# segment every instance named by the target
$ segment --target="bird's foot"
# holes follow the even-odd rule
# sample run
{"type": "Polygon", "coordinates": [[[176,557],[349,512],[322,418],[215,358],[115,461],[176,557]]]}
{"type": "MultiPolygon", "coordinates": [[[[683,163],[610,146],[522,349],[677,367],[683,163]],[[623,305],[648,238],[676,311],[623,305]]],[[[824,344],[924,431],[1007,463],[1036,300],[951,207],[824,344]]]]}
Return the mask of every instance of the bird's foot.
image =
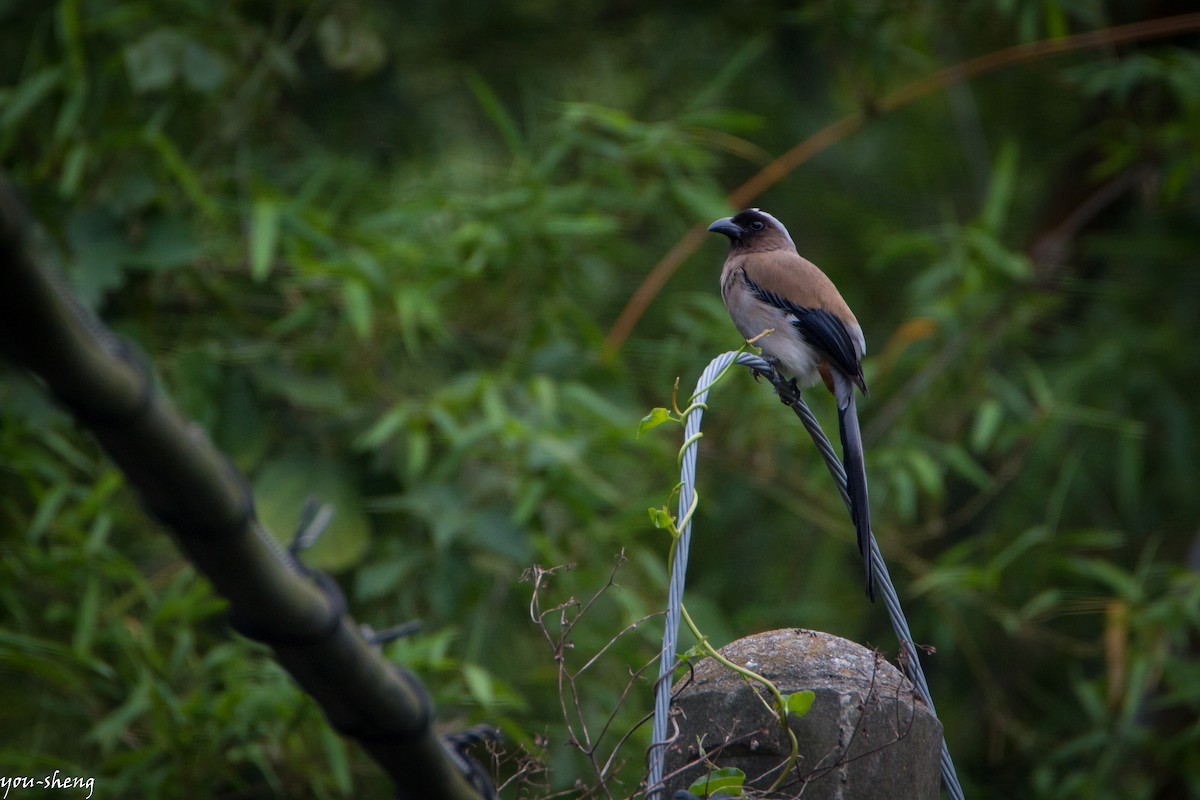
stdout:
{"type": "Polygon", "coordinates": [[[764,356],[764,360],[768,362],[768,368],[750,367],[753,378],[757,382],[764,377],[772,383],[782,403],[787,406],[792,407],[799,401],[801,394],[800,388],[795,378],[785,378],[781,370],[781,362],[773,356],[764,356]]]}
{"type": "Polygon", "coordinates": [[[781,402],[785,405],[790,407],[795,405],[799,401],[801,392],[796,379],[792,378],[785,382],[781,381],[782,386],[787,390],[780,389],[780,384],[776,384],[781,402]]]}
{"type": "Polygon", "coordinates": [[[772,371],[769,377],[782,403],[790,407],[795,405],[800,399],[801,390],[795,378],[786,379],[781,371],[779,362],[775,360],[772,364],[772,371]]]}
{"type": "Polygon", "coordinates": [[[769,355],[763,354],[762,358],[767,364],[766,368],[759,366],[752,366],[749,368],[756,383],[762,378],[767,378],[774,385],[778,385],[779,367],[780,363],[778,359],[769,355]]]}
{"type": "Polygon", "coordinates": [[[777,394],[780,400],[785,406],[792,407],[796,405],[800,399],[800,390],[795,378],[784,380],[781,375],[778,379],[773,381],[777,394]]]}

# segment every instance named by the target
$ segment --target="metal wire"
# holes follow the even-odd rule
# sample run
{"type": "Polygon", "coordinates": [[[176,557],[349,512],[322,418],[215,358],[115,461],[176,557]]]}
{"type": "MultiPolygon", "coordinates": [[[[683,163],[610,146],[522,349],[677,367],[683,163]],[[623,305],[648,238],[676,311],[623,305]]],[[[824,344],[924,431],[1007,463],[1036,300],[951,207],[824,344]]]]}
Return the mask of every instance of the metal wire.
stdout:
{"type": "MultiPolygon", "coordinates": [[[[900,664],[902,670],[914,685],[932,713],[936,716],[936,710],[907,621],[885,562],[872,531],[870,537],[871,559],[885,607],[903,654],[900,664]]],[[[851,505],[844,468],[818,421],[801,397],[797,396],[792,408],[799,417],[822,455],[830,472],[833,476],[848,510],[851,505]]],[[[964,795],[944,736],[940,758],[943,783],[953,800],[963,800],[964,795]]]]}
{"type": "MultiPolygon", "coordinates": [[[[694,505],[696,456],[701,422],[709,390],[718,376],[735,362],[770,378],[782,395],[784,391],[771,364],[760,357],[749,353],[727,352],[712,360],[700,378],[685,425],[685,447],[681,456],[681,482],[678,519],[683,522],[673,558],[658,680],[655,687],[655,706],[647,781],[647,797],[653,800],[661,797],[669,717],[671,678],[675,664],[678,631],[691,533],[691,511],[694,505]]],[[[880,594],[901,648],[900,666],[934,715],[936,711],[910,630],[885,562],[872,533],[870,537],[871,557],[880,594]]],[[[797,392],[790,405],[801,420],[823,457],[849,510],[850,504],[844,467],[811,410],[797,392]]],[[[943,738],[940,763],[943,783],[952,800],[963,800],[963,794],[947,744],[943,738]]]]}
{"type": "Polygon", "coordinates": [[[681,483],[677,518],[682,524],[673,557],[658,679],[655,685],[655,707],[647,784],[651,800],[661,796],[665,759],[671,690],[691,534],[692,522],[691,510],[695,501],[695,470],[701,420],[712,384],[734,362],[751,366],[763,359],[747,353],[727,352],[712,360],[699,379],[686,420],[684,439],[687,443],[681,455],[681,483]]]}

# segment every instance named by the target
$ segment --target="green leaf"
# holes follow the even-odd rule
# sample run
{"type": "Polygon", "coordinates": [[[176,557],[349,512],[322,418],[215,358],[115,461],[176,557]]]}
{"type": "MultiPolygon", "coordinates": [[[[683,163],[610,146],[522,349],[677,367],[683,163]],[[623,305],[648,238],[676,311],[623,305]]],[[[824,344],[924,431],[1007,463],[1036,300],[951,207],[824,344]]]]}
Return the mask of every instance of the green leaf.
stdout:
{"type": "Polygon", "coordinates": [[[80,75],[74,75],[72,79],[64,100],[60,107],[53,131],[52,137],[55,142],[64,142],[72,139],[80,145],[87,144],[80,135],[80,131],[84,128],[81,119],[88,108],[89,86],[85,79],[80,75]]]}
{"type": "Polygon", "coordinates": [[[114,748],[134,723],[152,708],[151,696],[152,684],[149,676],[144,676],[127,695],[125,702],[97,722],[88,733],[86,739],[97,743],[104,749],[114,748]]]}
{"type": "Polygon", "coordinates": [[[252,373],[258,388],[265,393],[273,394],[298,408],[314,410],[337,411],[344,410],[347,403],[345,384],[331,376],[306,374],[283,364],[265,364],[257,367],[252,373]]]}
{"type": "Polygon", "coordinates": [[[1016,177],[1019,149],[1013,140],[1009,139],[1002,144],[993,169],[988,193],[980,220],[985,231],[997,236],[1003,230],[1012,198],[1016,177]]]}
{"type": "Polygon", "coordinates": [[[126,46],[123,52],[126,70],[133,92],[140,94],[164,89],[173,83],[179,74],[182,52],[187,40],[181,33],[168,28],[159,28],[149,33],[134,43],[126,46]]]}
{"type": "Polygon", "coordinates": [[[729,213],[723,193],[718,185],[691,181],[677,177],[669,186],[672,198],[682,207],[688,210],[697,219],[708,219],[729,213]]]}
{"type": "Polygon", "coordinates": [[[320,728],[321,743],[334,780],[334,785],[343,796],[350,796],[353,792],[354,781],[352,775],[352,771],[345,741],[327,725],[320,728]]]}
{"type": "Polygon", "coordinates": [[[393,406],[383,414],[364,432],[356,438],[353,445],[356,450],[363,451],[373,451],[379,449],[392,439],[409,420],[409,409],[403,405],[398,404],[393,406]]]}
{"type": "Polygon", "coordinates": [[[974,228],[968,228],[963,231],[964,238],[983,264],[995,268],[1009,278],[1016,280],[1028,278],[1032,273],[1032,263],[1027,256],[1022,253],[1011,250],[992,233],[974,228]]]}
{"type": "Polygon", "coordinates": [[[993,483],[993,478],[980,463],[970,456],[966,450],[957,445],[952,444],[943,448],[943,457],[948,466],[957,474],[969,480],[981,489],[988,489],[993,483]]]}
{"type": "Polygon", "coordinates": [[[69,486],[65,484],[58,484],[49,489],[41,498],[34,515],[27,529],[27,536],[30,541],[35,541],[43,535],[60,512],[68,498],[69,486]]]}
{"type": "Polygon", "coordinates": [[[394,297],[395,314],[400,326],[401,340],[410,355],[420,352],[422,339],[427,335],[441,339],[448,338],[445,322],[446,316],[433,293],[421,287],[410,285],[402,285],[395,290],[394,297]]]}
{"type": "Polygon", "coordinates": [[[87,657],[90,653],[93,639],[96,632],[100,598],[100,581],[96,575],[90,575],[82,599],[76,611],[75,627],[72,638],[72,648],[75,654],[82,658],[87,657]]]}
{"type": "Polygon", "coordinates": [[[1119,597],[1133,603],[1142,602],[1144,594],[1143,589],[1137,578],[1119,566],[1101,558],[1076,558],[1069,561],[1070,565],[1075,572],[1093,579],[1111,589],[1119,597]]]}
{"type": "Polygon", "coordinates": [[[643,433],[661,425],[674,419],[670,411],[666,408],[658,407],[653,410],[639,422],[637,434],[638,438],[643,433]]]}
{"type": "Polygon", "coordinates": [[[674,525],[674,518],[665,508],[648,508],[648,514],[651,522],[655,528],[662,529],[671,529],[674,525]]]}
{"type": "Polygon", "coordinates": [[[429,460],[431,449],[431,437],[425,428],[410,427],[406,439],[406,444],[404,464],[404,475],[411,479],[420,475],[424,470],[429,460]]]}
{"type": "Polygon", "coordinates": [[[481,76],[471,71],[467,76],[468,86],[485,114],[496,127],[513,155],[519,157],[526,155],[526,148],[516,121],[508,112],[495,92],[481,76]]]}
{"type": "Polygon", "coordinates": [[[1029,391],[1037,406],[1043,409],[1054,409],[1057,404],[1055,394],[1041,366],[1031,361],[1025,361],[1022,366],[1022,371],[1028,383],[1029,391]]]}
{"type": "Polygon", "coordinates": [[[144,133],[147,144],[159,155],[163,166],[175,179],[183,191],[188,197],[205,216],[211,219],[218,218],[220,211],[220,207],[216,200],[205,190],[199,174],[195,171],[179,149],[175,142],[151,124],[144,133]]]}
{"type": "Polygon", "coordinates": [[[362,601],[369,601],[395,594],[403,589],[405,580],[418,566],[420,559],[418,555],[379,561],[371,560],[355,572],[354,594],[356,599],[362,601]]]}
{"type": "Polygon", "coordinates": [[[787,713],[802,717],[808,712],[815,700],[815,693],[810,690],[801,690],[785,697],[785,708],[787,713]]]}
{"type": "Polygon", "coordinates": [[[735,767],[724,767],[712,771],[695,781],[689,786],[688,791],[692,793],[704,797],[709,797],[718,791],[723,792],[731,796],[742,796],[746,776],[743,771],[735,767]]]}
{"type": "Polygon", "coordinates": [[[86,142],[77,142],[69,151],[64,161],[60,176],[58,188],[60,195],[66,198],[72,198],[77,194],[84,173],[88,151],[88,146],[86,142]]]}
{"type": "Polygon", "coordinates": [[[494,704],[496,696],[493,678],[490,672],[484,668],[470,663],[464,663],[462,667],[463,677],[470,695],[482,706],[486,707],[494,704]]]}
{"type": "Polygon", "coordinates": [[[60,85],[63,76],[60,67],[50,67],[42,70],[20,83],[5,101],[3,113],[0,117],[0,130],[6,130],[15,126],[35,107],[60,85]]]}
{"type": "Polygon", "coordinates": [[[1059,608],[1062,604],[1064,593],[1058,589],[1046,589],[1036,595],[1020,607],[1019,614],[1023,620],[1033,620],[1039,617],[1059,608]]]}
{"type": "Polygon", "coordinates": [[[692,93],[688,101],[688,109],[706,109],[719,104],[720,100],[738,80],[742,79],[768,49],[770,41],[769,36],[760,34],[746,39],[732,56],[724,60],[720,69],[697,91],[692,93]]]}
{"type": "Polygon", "coordinates": [[[993,442],[1003,419],[1003,408],[998,400],[992,399],[986,401],[977,409],[970,437],[970,444],[972,452],[981,453],[987,451],[993,442]]]}
{"type": "Polygon", "coordinates": [[[342,289],[344,308],[347,319],[356,335],[361,340],[366,340],[370,335],[372,327],[372,307],[369,289],[364,282],[354,279],[344,281],[342,289]]]}
{"type": "Polygon", "coordinates": [[[81,7],[82,3],[78,0],[72,0],[59,4],[58,22],[60,27],[62,41],[67,53],[69,66],[72,77],[78,80],[86,70],[84,38],[85,34],[81,14],[81,7]]]}
{"type": "Polygon", "coordinates": [[[278,241],[280,222],[280,210],[277,203],[268,199],[258,199],[253,204],[250,223],[250,270],[252,279],[257,282],[262,282],[268,275],[275,257],[278,241]]]}
{"type": "Polygon", "coordinates": [[[928,495],[940,496],[944,488],[941,470],[935,459],[926,451],[914,448],[907,452],[907,463],[920,489],[928,495]]]}
{"type": "Polygon", "coordinates": [[[900,518],[906,521],[910,521],[915,518],[917,503],[917,491],[916,484],[910,472],[906,470],[895,470],[891,475],[893,496],[892,501],[900,518]]]}

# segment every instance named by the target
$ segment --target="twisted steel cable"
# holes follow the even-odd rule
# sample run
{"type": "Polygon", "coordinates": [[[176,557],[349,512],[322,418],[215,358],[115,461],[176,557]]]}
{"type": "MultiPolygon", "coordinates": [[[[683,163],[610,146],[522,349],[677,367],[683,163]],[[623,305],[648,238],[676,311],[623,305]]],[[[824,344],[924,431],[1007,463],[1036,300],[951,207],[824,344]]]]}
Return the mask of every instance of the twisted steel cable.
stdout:
{"type": "MultiPolygon", "coordinates": [[[[669,717],[672,672],[675,666],[678,633],[690,546],[692,514],[696,502],[695,475],[700,426],[709,392],[718,378],[734,364],[744,365],[771,381],[780,397],[799,417],[822,455],[848,509],[850,504],[844,467],[816,418],[793,385],[785,382],[770,362],[754,354],[730,351],[713,359],[701,375],[686,414],[684,445],[680,458],[681,483],[678,508],[679,535],[673,556],[659,673],[655,688],[655,705],[647,781],[648,797],[654,800],[661,797],[669,717]]],[[[871,558],[877,578],[877,586],[901,649],[900,667],[934,715],[936,711],[911,633],[888,569],[872,533],[870,537],[871,558]]],[[[952,800],[963,800],[963,794],[947,744],[943,738],[940,763],[943,782],[952,800]]]]}

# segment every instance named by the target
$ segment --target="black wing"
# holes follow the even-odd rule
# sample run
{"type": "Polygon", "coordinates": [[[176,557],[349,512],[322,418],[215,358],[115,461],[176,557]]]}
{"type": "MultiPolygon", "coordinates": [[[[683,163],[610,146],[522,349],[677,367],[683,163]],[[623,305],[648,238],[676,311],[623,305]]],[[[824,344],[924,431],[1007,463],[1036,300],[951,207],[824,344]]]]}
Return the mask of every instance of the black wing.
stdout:
{"type": "Polygon", "coordinates": [[[792,324],[805,341],[822,353],[836,367],[860,386],[864,386],[860,360],[849,332],[844,324],[836,315],[822,308],[803,307],[759,286],[743,270],[742,275],[748,286],[759,300],[780,309],[792,317],[792,324]]]}

